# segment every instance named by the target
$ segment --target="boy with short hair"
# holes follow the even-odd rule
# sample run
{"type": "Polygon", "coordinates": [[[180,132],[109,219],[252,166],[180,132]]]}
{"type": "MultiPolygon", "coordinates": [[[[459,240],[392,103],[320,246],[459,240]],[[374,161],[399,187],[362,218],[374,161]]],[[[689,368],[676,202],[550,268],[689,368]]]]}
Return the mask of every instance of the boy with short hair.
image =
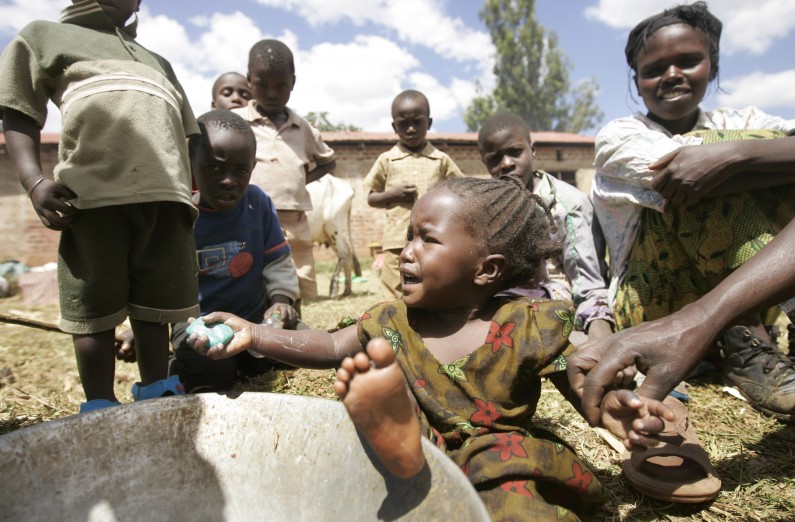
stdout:
{"type": "MultiPolygon", "coordinates": [[[[607,289],[603,275],[606,271],[604,259],[604,244],[598,224],[594,219],[593,206],[586,194],[545,172],[533,168],[535,153],[527,123],[519,116],[512,114],[498,114],[486,120],[479,131],[478,144],[483,163],[493,178],[511,176],[520,178],[525,186],[540,198],[549,207],[563,243],[561,256],[547,260],[547,269],[551,279],[542,285],[547,298],[572,301],[576,307],[575,328],[587,333],[590,339],[600,339],[610,334],[615,321],[607,300],[607,289]]],[[[511,291],[521,294],[525,290],[530,293],[535,290],[519,288],[511,291]]]]}
{"type": "Polygon", "coordinates": [[[137,341],[137,359],[142,381],[132,387],[134,400],[184,393],[177,377],[167,379],[169,324],[198,314],[195,257],[192,230],[195,209],[191,203],[190,176],[186,136],[199,132],[188,101],[168,62],[135,42],[137,21],[125,24],[140,7],[140,0],[76,0],[62,11],[60,23],[36,21],[25,27],[0,56],[0,101],[8,150],[22,184],[42,222],[50,229],[62,231],[58,259],[61,329],[73,335],[77,364],[87,401],[80,406],[81,412],[119,404],[114,393],[115,354],[113,329],[129,315],[137,341]],[[62,130],[54,182],[43,174],[39,159],[40,131],[45,119],[49,99],[61,108],[62,130]]]}
{"type": "Polygon", "coordinates": [[[251,90],[247,78],[241,74],[236,72],[227,72],[219,76],[214,83],[212,89],[212,98],[211,107],[214,109],[222,109],[229,110],[245,106],[252,98],[251,90]]]}
{"type": "Polygon", "coordinates": [[[252,47],[249,54],[248,77],[254,98],[245,107],[233,110],[249,122],[257,139],[257,163],[251,177],[251,183],[261,188],[270,195],[277,210],[278,218],[287,238],[298,274],[301,300],[314,299],[317,295],[311,232],[306,214],[312,207],[306,185],[333,171],[336,166],[334,151],[323,142],[319,132],[304,119],[287,107],[296,79],[292,52],[285,44],[277,40],[262,40],[252,47]]]}
{"type": "MultiPolygon", "coordinates": [[[[189,144],[192,171],[200,191],[192,196],[200,212],[194,230],[199,268],[199,301],[202,315],[217,311],[229,311],[257,324],[274,314],[279,315],[286,328],[294,328],[298,317],[293,305],[298,294],[298,278],[290,256],[290,249],[283,234],[271,198],[259,188],[249,183],[255,163],[256,139],[250,125],[238,115],[226,110],[217,109],[198,117],[200,135],[191,137],[189,144]]],[[[188,322],[173,324],[172,341],[176,356],[175,368],[185,385],[187,392],[224,390],[232,386],[237,375],[253,375],[272,366],[271,361],[255,358],[245,351],[229,359],[214,361],[198,354],[186,344],[188,322]]]]}
{"type": "Polygon", "coordinates": [[[399,141],[392,149],[381,154],[364,180],[364,187],[369,190],[368,204],[373,207],[386,209],[387,219],[384,230],[382,244],[384,262],[381,271],[381,287],[384,299],[398,299],[402,297],[400,274],[398,270],[400,253],[405,245],[409,219],[414,202],[437,183],[449,177],[463,177],[463,173],[447,154],[437,149],[425,139],[432,123],[428,98],[417,90],[406,90],[396,96],[391,107],[393,129],[398,136],[399,141]]]}

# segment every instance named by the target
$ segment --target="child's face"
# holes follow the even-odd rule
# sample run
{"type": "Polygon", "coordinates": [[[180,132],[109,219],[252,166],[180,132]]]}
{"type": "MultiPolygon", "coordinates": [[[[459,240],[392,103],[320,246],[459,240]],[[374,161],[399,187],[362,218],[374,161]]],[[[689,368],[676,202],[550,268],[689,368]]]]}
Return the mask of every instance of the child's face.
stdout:
{"type": "Polygon", "coordinates": [[[403,300],[408,307],[441,310],[456,308],[466,305],[471,300],[474,281],[482,260],[477,242],[473,235],[465,226],[467,209],[463,201],[448,191],[437,189],[428,192],[416,202],[412,210],[406,244],[400,255],[400,270],[402,281],[403,300]]]}
{"type": "Polygon", "coordinates": [[[404,98],[394,104],[392,114],[393,121],[392,126],[402,143],[412,151],[424,146],[427,133],[431,127],[432,121],[424,104],[421,100],[413,98],[404,98]]]}
{"type": "Polygon", "coordinates": [[[696,29],[686,24],[674,24],[659,29],[647,40],[636,61],[636,75],[635,79],[639,92],[649,113],[666,122],[674,122],[691,117],[704,97],[710,78],[711,61],[709,57],[709,47],[706,37],[696,29]]]}
{"type": "Polygon", "coordinates": [[[126,22],[139,8],[140,0],[96,0],[98,5],[100,6],[105,13],[117,27],[124,27],[126,22]]]}
{"type": "Polygon", "coordinates": [[[213,89],[213,95],[212,108],[228,110],[245,106],[252,97],[251,90],[248,82],[244,76],[237,74],[225,74],[218,78],[213,89]]]}
{"type": "Polygon", "coordinates": [[[288,66],[269,67],[259,61],[251,61],[249,65],[249,81],[253,95],[263,113],[268,117],[282,115],[289,100],[296,78],[288,66]]]}
{"type": "Polygon", "coordinates": [[[200,146],[191,161],[192,171],[198,185],[200,197],[199,206],[221,211],[233,209],[246,192],[255,162],[255,145],[238,131],[210,126],[207,129],[207,141],[200,146]]]}
{"type": "Polygon", "coordinates": [[[480,148],[482,161],[493,178],[497,178],[510,175],[517,176],[521,178],[525,186],[529,188],[534,188],[534,180],[538,179],[533,176],[533,167],[532,163],[534,152],[529,136],[517,129],[502,129],[487,136],[480,148]]]}

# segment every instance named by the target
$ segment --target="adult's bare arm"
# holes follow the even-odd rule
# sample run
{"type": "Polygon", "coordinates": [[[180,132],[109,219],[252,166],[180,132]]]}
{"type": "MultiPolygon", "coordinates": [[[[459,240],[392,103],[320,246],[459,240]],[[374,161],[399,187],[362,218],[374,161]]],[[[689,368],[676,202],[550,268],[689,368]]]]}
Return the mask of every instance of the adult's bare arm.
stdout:
{"type": "Polygon", "coordinates": [[[795,183],[795,136],[775,139],[741,140],[682,147],[667,154],[648,167],[657,172],[651,186],[672,204],[690,206],[707,197],[759,189],[786,184],[795,183]]]}
{"type": "Polygon", "coordinates": [[[639,395],[660,400],[701,360],[709,346],[721,332],[740,317],[781,302],[795,295],[795,265],[792,261],[792,253],[795,249],[795,222],[791,222],[784,230],[755,256],[737,269],[701,299],[664,318],[621,331],[597,342],[583,344],[569,359],[569,377],[573,389],[582,396],[583,411],[588,421],[595,425],[599,420],[599,404],[618,372],[634,364],[647,376],[638,391],[639,395]]]}

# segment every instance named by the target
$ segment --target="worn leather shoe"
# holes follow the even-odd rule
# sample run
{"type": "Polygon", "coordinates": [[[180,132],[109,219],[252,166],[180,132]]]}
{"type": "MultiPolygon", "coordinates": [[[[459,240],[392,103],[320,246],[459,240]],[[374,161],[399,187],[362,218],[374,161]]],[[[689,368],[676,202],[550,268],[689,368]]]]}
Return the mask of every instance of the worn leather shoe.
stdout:
{"type": "Polygon", "coordinates": [[[726,382],[736,387],[754,408],[766,415],[785,421],[795,421],[795,363],[776,348],[765,343],[753,335],[746,326],[734,326],[725,333],[721,344],[724,361],[723,375],[726,382]]]}

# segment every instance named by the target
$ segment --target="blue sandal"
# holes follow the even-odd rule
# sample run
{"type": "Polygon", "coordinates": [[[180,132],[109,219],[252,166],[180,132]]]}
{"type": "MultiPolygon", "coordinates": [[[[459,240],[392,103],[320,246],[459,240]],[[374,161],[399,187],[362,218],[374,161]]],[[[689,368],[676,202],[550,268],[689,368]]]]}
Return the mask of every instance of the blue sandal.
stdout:
{"type": "Polygon", "coordinates": [[[120,405],[119,401],[114,401],[106,399],[95,399],[80,404],[79,413],[84,413],[96,410],[103,409],[120,405]]]}
{"type": "Polygon", "coordinates": [[[146,386],[141,386],[141,383],[135,383],[132,388],[132,396],[135,401],[145,400],[174,395],[185,395],[184,386],[181,382],[178,375],[171,375],[173,376],[155,382],[146,386]]]}

